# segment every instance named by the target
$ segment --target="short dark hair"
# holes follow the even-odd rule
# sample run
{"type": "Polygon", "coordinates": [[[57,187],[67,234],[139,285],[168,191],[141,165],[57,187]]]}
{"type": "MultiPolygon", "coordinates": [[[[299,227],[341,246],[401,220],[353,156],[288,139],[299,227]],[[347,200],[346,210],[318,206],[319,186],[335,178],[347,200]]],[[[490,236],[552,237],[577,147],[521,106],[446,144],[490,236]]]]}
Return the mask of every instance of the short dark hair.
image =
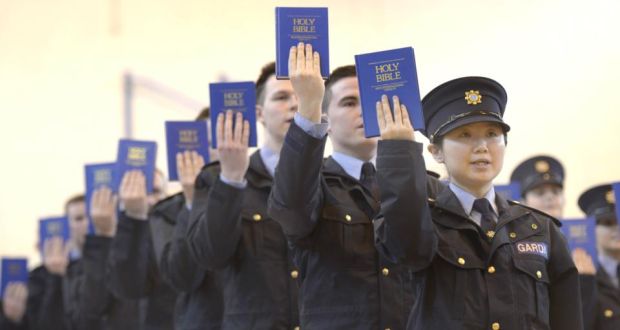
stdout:
{"type": "Polygon", "coordinates": [[[333,84],[344,78],[357,77],[356,68],[354,65],[348,65],[342,66],[337,68],[333,70],[329,77],[325,82],[325,92],[322,104],[322,112],[327,114],[328,107],[331,100],[332,94],[330,89],[333,84]]]}
{"type": "Polygon", "coordinates": [[[85,198],[84,194],[78,194],[76,195],[75,195],[66,201],[64,207],[65,213],[68,213],[68,208],[70,204],[78,203],[81,202],[85,202],[85,198]]]}
{"type": "Polygon", "coordinates": [[[208,120],[210,115],[210,107],[208,106],[203,108],[196,118],[196,121],[203,120],[208,120]]]}
{"type": "Polygon", "coordinates": [[[263,67],[259,76],[255,84],[256,88],[256,104],[264,104],[264,91],[266,82],[270,76],[275,75],[275,62],[270,62],[263,67]]]}

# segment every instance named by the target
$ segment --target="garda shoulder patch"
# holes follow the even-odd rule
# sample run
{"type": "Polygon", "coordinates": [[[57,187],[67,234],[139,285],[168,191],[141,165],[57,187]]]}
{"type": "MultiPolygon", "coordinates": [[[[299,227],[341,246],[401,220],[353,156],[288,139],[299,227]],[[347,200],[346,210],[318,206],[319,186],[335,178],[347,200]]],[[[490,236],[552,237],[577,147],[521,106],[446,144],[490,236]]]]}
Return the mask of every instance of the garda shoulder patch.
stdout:
{"type": "Polygon", "coordinates": [[[543,242],[539,242],[523,241],[515,243],[515,246],[518,254],[533,254],[541,256],[548,260],[548,245],[543,242]]]}

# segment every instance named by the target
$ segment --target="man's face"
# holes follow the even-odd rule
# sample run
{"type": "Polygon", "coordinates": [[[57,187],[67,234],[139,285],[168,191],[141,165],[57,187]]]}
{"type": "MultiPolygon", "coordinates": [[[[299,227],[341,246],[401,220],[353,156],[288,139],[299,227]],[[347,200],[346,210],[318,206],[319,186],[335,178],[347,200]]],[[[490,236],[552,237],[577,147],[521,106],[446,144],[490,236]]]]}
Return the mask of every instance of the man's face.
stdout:
{"type": "Polygon", "coordinates": [[[284,140],[285,135],[288,130],[298,106],[298,101],[293,89],[291,82],[288,80],[277,80],[273,74],[266,80],[263,92],[264,94],[264,100],[262,104],[256,106],[258,121],[264,126],[266,133],[273,142],[281,144],[284,140]]]}
{"type": "Polygon", "coordinates": [[[377,143],[377,138],[366,139],[364,132],[364,127],[359,92],[359,86],[357,77],[347,77],[339,80],[332,84],[329,88],[331,95],[328,105],[327,116],[329,125],[328,132],[335,150],[362,158],[372,158],[375,152],[377,143]]]}
{"type": "Polygon", "coordinates": [[[499,174],[503,166],[504,155],[506,147],[502,128],[499,124],[488,122],[478,122],[459,127],[444,135],[442,148],[432,145],[428,148],[439,163],[444,163],[451,180],[462,188],[473,190],[484,188],[492,183],[493,179],[499,174]]]}
{"type": "Polygon", "coordinates": [[[70,232],[70,239],[73,243],[77,247],[81,249],[83,247],[88,228],[88,223],[86,215],[86,209],[84,200],[77,202],[73,202],[67,205],[67,216],[69,220],[70,232]]]}
{"type": "Polygon", "coordinates": [[[167,197],[166,184],[166,180],[160,172],[156,170],[154,177],[153,190],[151,194],[148,194],[147,199],[149,209],[153,207],[156,203],[163,199],[167,197]]]}
{"type": "Polygon", "coordinates": [[[562,187],[554,184],[542,184],[526,192],[524,200],[524,203],[529,206],[540,210],[558,219],[562,219],[565,202],[564,193],[562,187]]]}

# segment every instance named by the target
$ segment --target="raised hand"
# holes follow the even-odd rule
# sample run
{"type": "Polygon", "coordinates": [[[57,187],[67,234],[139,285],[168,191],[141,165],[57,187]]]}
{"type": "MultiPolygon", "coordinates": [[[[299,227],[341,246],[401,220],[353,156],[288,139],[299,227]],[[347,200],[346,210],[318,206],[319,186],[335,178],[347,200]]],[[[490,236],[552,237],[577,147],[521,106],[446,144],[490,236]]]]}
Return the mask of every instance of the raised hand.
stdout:
{"type": "Polygon", "coordinates": [[[324,82],[321,76],[320,69],[320,57],[318,52],[313,52],[311,44],[300,43],[296,46],[294,46],[290,49],[289,58],[289,74],[292,85],[299,100],[299,114],[305,118],[319,124],[321,120],[321,105],[325,91],[324,82]]]}
{"type": "Polygon", "coordinates": [[[52,274],[63,276],[65,275],[69,262],[69,255],[70,245],[67,243],[65,243],[62,237],[52,237],[44,242],[43,257],[43,261],[44,265],[48,272],[52,274]]]}
{"type": "Polygon", "coordinates": [[[194,191],[194,185],[196,178],[204,165],[204,158],[195,151],[186,151],[182,153],[178,152],[176,157],[177,163],[177,171],[184,195],[187,202],[192,203],[194,191]]]}
{"type": "Polygon", "coordinates": [[[580,248],[575,248],[572,253],[572,257],[579,274],[586,275],[593,275],[596,273],[596,269],[592,260],[592,257],[584,250],[580,248]]]}
{"type": "Polygon", "coordinates": [[[221,168],[221,173],[224,178],[236,182],[242,182],[249,165],[249,159],[247,154],[248,148],[250,129],[249,122],[243,119],[242,114],[237,111],[235,123],[233,130],[233,111],[229,110],[218,115],[216,127],[217,147],[221,168]]]}
{"type": "Polygon", "coordinates": [[[113,195],[111,190],[107,187],[102,187],[94,191],[91,201],[90,210],[90,215],[94,225],[96,236],[113,237],[116,232],[116,223],[117,225],[116,213],[117,197],[113,195]]]}
{"type": "Polygon", "coordinates": [[[4,294],[2,298],[3,313],[7,319],[16,324],[21,323],[26,310],[26,306],[28,291],[26,284],[19,282],[10,282],[5,289],[4,294]]]}
{"type": "Polygon", "coordinates": [[[143,173],[139,170],[133,170],[125,173],[119,190],[120,198],[124,206],[126,214],[130,217],[141,220],[147,220],[148,216],[148,203],[146,189],[146,179],[143,173]]]}
{"type": "Polygon", "coordinates": [[[405,140],[414,141],[414,130],[411,124],[407,110],[404,104],[401,105],[397,96],[393,96],[394,111],[394,115],[392,115],[387,95],[383,95],[381,100],[376,103],[377,118],[380,131],[381,140],[405,140]]]}

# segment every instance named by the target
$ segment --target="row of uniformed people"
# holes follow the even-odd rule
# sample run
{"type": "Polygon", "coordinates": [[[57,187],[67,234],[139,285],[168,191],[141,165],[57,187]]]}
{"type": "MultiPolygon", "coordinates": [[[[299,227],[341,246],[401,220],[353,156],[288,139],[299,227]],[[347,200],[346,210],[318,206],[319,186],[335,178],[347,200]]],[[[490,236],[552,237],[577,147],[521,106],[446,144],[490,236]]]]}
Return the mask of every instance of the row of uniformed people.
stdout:
{"type": "MultiPolygon", "coordinates": [[[[429,150],[437,161],[446,165],[450,179],[447,185],[428,175],[405,110],[396,100],[377,102],[382,141],[364,138],[355,67],[337,68],[323,85],[311,48],[300,47],[291,50],[291,81],[275,79],[273,65],[265,66],[257,82],[257,112],[267,137],[260,149],[247,158],[248,125],[234,125],[232,112],[216,119],[219,161],[205,166],[199,156],[189,152],[178,156],[183,192],[162,201],[150,209],[143,176],[138,172],[129,173],[123,180],[120,195],[124,210],[115,229],[113,195],[108,191],[97,191],[92,211],[97,235],[87,237],[81,264],[88,265],[88,255],[96,256],[86,276],[74,276],[84,283],[79,290],[64,284],[67,271],[55,272],[52,260],[63,266],[62,249],[57,243],[46,254],[44,292],[57,295],[43,304],[54,316],[39,317],[45,328],[82,328],[89,317],[109,329],[135,328],[136,321],[149,329],[184,329],[470,329],[582,329],[577,271],[554,219],[539,211],[508,202],[493,192],[492,180],[501,170],[508,126],[502,119],[507,96],[501,86],[488,78],[472,77],[454,80],[434,89],[423,100],[427,136],[432,141],[429,150]],[[522,253],[514,247],[518,244],[544,244],[546,253],[522,253]],[[327,134],[335,151],[329,158],[322,159],[327,134]],[[71,317],[72,311],[88,317],[71,317]]],[[[27,310],[29,315],[31,303],[44,301],[31,295],[27,310]]]]}
{"type": "MultiPolygon", "coordinates": [[[[594,260],[584,250],[576,249],[573,253],[573,259],[579,273],[583,307],[584,324],[586,329],[620,329],[620,290],[618,285],[620,276],[620,233],[615,212],[615,200],[612,187],[609,183],[592,187],[585,191],[579,198],[578,203],[583,212],[589,217],[593,218],[596,223],[596,237],[598,256],[598,260],[594,260]]],[[[564,169],[560,161],[552,157],[543,155],[530,158],[518,165],[511,175],[511,181],[520,183],[521,195],[523,202],[559,219],[563,218],[565,202],[564,191],[564,169]]]]}

